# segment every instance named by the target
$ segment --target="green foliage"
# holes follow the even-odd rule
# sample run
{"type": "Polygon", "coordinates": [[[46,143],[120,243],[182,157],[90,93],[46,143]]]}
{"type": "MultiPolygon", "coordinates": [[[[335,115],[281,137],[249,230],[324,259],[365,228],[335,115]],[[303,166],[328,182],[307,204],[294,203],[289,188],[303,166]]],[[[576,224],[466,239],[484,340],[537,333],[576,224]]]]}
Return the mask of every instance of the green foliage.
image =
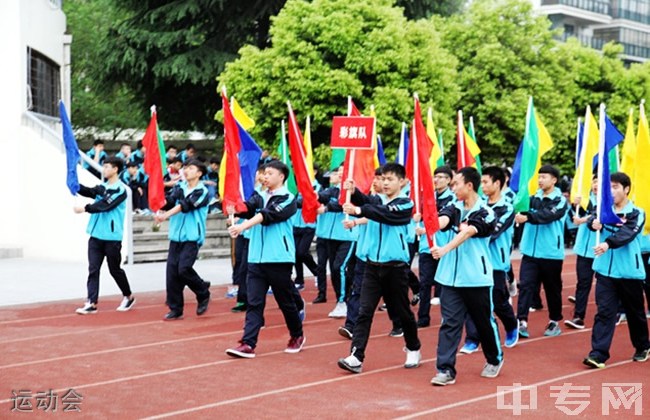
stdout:
{"type": "Polygon", "coordinates": [[[404,8],[404,13],[407,18],[412,19],[427,18],[434,14],[442,16],[449,16],[461,12],[466,1],[467,0],[396,0],[396,5],[404,8]]]}
{"type": "MultiPolygon", "coordinates": [[[[253,131],[256,139],[270,150],[280,120],[287,116],[286,100],[290,100],[300,121],[309,113],[312,117],[313,146],[329,142],[332,116],[346,114],[347,96],[351,95],[362,112],[369,115],[371,104],[375,105],[378,118],[378,129],[387,148],[397,146],[401,121],[410,121],[413,116],[413,93],[418,92],[424,106],[433,106],[438,117],[451,115],[458,97],[458,89],[454,81],[456,61],[451,55],[440,47],[441,41],[435,26],[426,21],[407,21],[400,9],[392,6],[390,0],[373,0],[362,2],[350,2],[346,0],[316,0],[312,2],[289,0],[271,26],[272,46],[263,50],[249,45],[241,49],[239,59],[227,65],[218,81],[229,88],[229,95],[234,95],[257,124],[253,131]]],[[[442,126],[451,129],[451,121],[440,121],[442,126]]]]}
{"type": "Polygon", "coordinates": [[[73,34],[73,41],[71,47],[71,76],[72,98],[72,121],[75,127],[96,127],[101,130],[112,131],[116,136],[122,129],[141,126],[146,119],[146,109],[131,89],[127,88],[122,82],[103,83],[100,79],[103,59],[100,50],[105,40],[108,28],[111,23],[122,16],[112,5],[112,0],[66,0],[64,6],[68,25],[67,32],[73,34]]]}

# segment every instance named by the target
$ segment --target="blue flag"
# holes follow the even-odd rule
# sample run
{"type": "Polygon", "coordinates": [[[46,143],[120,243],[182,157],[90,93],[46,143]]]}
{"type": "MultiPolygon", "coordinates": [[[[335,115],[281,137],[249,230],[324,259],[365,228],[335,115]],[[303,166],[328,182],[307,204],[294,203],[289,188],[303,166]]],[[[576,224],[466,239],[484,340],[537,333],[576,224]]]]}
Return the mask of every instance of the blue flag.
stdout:
{"type": "Polygon", "coordinates": [[[78,146],[72,130],[71,124],[66,111],[63,101],[59,101],[59,105],[60,117],[62,125],[62,132],[63,140],[66,152],[67,164],[67,176],[66,183],[72,195],[76,195],[80,188],[78,178],[77,167],[80,157],[78,146]]]}
{"type": "Polygon", "coordinates": [[[609,118],[605,114],[604,152],[602,178],[599,187],[601,195],[600,221],[604,224],[619,224],[623,222],[620,219],[614,212],[613,207],[614,203],[611,191],[611,187],[609,161],[609,153],[620,143],[624,140],[624,136],[614,125],[609,118]]]}
{"type": "MultiPolygon", "coordinates": [[[[584,123],[580,121],[578,129],[578,147],[575,159],[575,168],[577,169],[579,165],[579,159],[582,148],[584,135],[584,123]]],[[[596,163],[594,164],[597,164],[597,159],[596,157],[596,163]]]]}
{"type": "Polygon", "coordinates": [[[523,150],[524,140],[522,140],[516,155],[515,161],[512,168],[512,174],[510,178],[509,186],[513,192],[517,193],[519,189],[519,183],[521,172],[521,163],[523,155],[523,150]]]}
{"type": "Polygon", "coordinates": [[[385,165],[386,163],[386,159],[383,147],[380,136],[378,134],[377,139],[377,154],[378,160],[380,165],[385,165]]]}
{"type": "Polygon", "coordinates": [[[403,123],[402,128],[399,145],[395,162],[404,166],[406,165],[408,152],[409,148],[409,137],[407,125],[403,123]]]}
{"type": "Polygon", "coordinates": [[[260,158],[262,154],[262,150],[256,143],[249,133],[243,129],[241,125],[237,122],[241,144],[241,148],[238,155],[239,159],[241,175],[241,182],[245,201],[253,194],[255,186],[255,176],[260,158]]]}

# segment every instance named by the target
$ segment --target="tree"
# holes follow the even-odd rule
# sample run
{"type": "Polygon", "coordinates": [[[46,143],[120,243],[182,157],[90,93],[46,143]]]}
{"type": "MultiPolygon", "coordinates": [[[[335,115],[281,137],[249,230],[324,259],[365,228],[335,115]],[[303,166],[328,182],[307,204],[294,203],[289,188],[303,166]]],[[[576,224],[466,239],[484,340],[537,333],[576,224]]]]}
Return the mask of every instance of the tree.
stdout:
{"type": "MultiPolygon", "coordinates": [[[[392,6],[391,0],[373,0],[362,2],[351,2],[347,0],[316,0],[312,2],[289,0],[278,16],[273,19],[271,28],[272,46],[263,50],[253,46],[245,46],[239,52],[240,58],[229,64],[219,78],[219,82],[226,85],[257,123],[253,131],[259,141],[271,150],[281,121],[287,115],[286,100],[290,101],[301,119],[311,114],[314,146],[329,142],[332,115],[345,115],[347,95],[351,95],[363,113],[368,114],[373,103],[378,117],[378,127],[389,156],[397,147],[401,122],[410,122],[413,114],[413,93],[418,92],[423,103],[434,107],[436,120],[443,126],[451,130],[452,122],[448,119],[458,98],[458,89],[454,81],[456,62],[452,56],[440,47],[440,37],[434,25],[427,21],[407,21],[400,9],[392,6]]],[[[318,162],[326,167],[330,162],[318,162]]]]}
{"type": "Polygon", "coordinates": [[[465,14],[450,17],[444,29],[444,46],[457,56],[459,63],[459,83],[462,93],[458,108],[463,109],[466,116],[473,115],[483,162],[512,164],[518,146],[524,134],[525,115],[529,96],[533,95],[536,108],[554,140],[555,146],[550,156],[545,156],[546,160],[553,161],[573,150],[569,147],[568,139],[575,136],[575,121],[572,116],[571,98],[566,96],[570,83],[570,77],[557,58],[558,42],[554,40],[548,19],[533,13],[531,2],[519,0],[508,0],[497,2],[486,0],[476,0],[465,14]]]}
{"type": "Polygon", "coordinates": [[[68,0],[63,4],[67,19],[67,32],[73,35],[71,50],[71,75],[72,101],[71,105],[74,127],[95,127],[104,131],[112,131],[115,137],[122,129],[140,126],[146,121],[146,111],[149,107],[145,107],[141,99],[136,97],[135,93],[121,82],[102,83],[100,77],[103,61],[100,51],[110,24],[123,16],[112,6],[112,0],[68,0]]]}
{"type": "Polygon", "coordinates": [[[461,12],[467,0],[398,0],[395,5],[405,8],[405,16],[410,19],[429,18],[431,15],[436,14],[442,16],[450,16],[461,12]]]}
{"type": "Polygon", "coordinates": [[[235,59],[238,49],[247,42],[255,43],[260,49],[268,45],[269,18],[280,10],[285,1],[277,0],[184,0],[112,0],[127,18],[116,21],[110,29],[108,38],[101,52],[104,57],[102,79],[107,82],[123,81],[141,97],[145,103],[155,103],[168,125],[176,129],[195,129],[208,130],[214,127],[214,110],[218,101],[214,76],[224,68],[226,62],[235,59]]]}

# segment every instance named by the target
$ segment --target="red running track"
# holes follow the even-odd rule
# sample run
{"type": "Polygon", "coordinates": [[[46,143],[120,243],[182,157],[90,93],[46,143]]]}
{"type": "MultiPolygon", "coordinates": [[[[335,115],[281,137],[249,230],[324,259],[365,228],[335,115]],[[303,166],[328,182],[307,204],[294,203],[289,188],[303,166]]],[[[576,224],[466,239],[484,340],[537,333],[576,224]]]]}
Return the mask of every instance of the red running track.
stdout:
{"type": "MultiPolygon", "coordinates": [[[[590,349],[590,335],[595,307],[592,294],[585,331],[564,329],[561,337],[542,337],[548,315],[545,310],[530,314],[531,339],[523,340],[513,349],[504,349],[506,363],[498,379],[487,379],[479,377],[484,361],[481,353],[459,356],[457,384],[442,388],[429,385],[435,370],[435,354],[440,317],[438,307],[432,307],[432,327],[419,330],[424,361],[418,369],[404,370],[403,339],[387,337],[391,325],[384,312],[377,312],[362,375],[349,374],[337,368],[337,359],[349,355],[349,342],[336,333],[343,321],[326,318],[335,302],[307,306],[306,345],[302,353],[291,355],[283,352],[289,336],[280,313],[270,296],[265,316],[267,326],[261,333],[255,360],[232,359],[223,353],[240,338],[244,315],[229,313],[234,301],[222,298],[225,287],[212,287],[214,299],[206,316],[194,316],[195,303],[188,303],[184,321],[162,322],[165,311],[163,292],[139,294],[137,306],[129,313],[115,312],[121,297],[102,298],[98,315],[80,316],[73,312],[80,302],[69,301],[0,308],[0,418],[31,416],[75,416],[62,411],[61,395],[72,388],[83,397],[80,416],[98,418],[301,418],[432,418],[442,414],[451,418],[497,418],[513,416],[513,394],[530,406],[530,391],[513,388],[502,393],[500,409],[497,387],[511,387],[517,383],[537,392],[536,409],[522,409],[522,416],[555,419],[566,416],[556,406],[553,387],[569,384],[587,388],[588,397],[568,398],[567,409],[576,409],[581,401],[589,402],[580,417],[603,416],[603,401],[609,406],[609,399],[603,397],[603,383],[642,383],[641,407],[644,414],[650,411],[650,363],[632,363],[632,349],[625,324],[617,328],[607,369],[590,371],[580,363],[590,349]],[[31,395],[51,389],[59,398],[57,412],[38,410],[36,398],[31,398],[32,414],[13,412],[12,390],[28,391],[31,395]]],[[[575,292],[575,257],[568,257],[564,265],[564,300],[575,292]]],[[[626,401],[610,410],[609,417],[633,418],[636,406],[626,401]]],[[[309,303],[315,296],[313,282],[309,281],[304,296],[309,303]]],[[[565,318],[572,316],[572,307],[568,302],[563,309],[565,318]]],[[[189,293],[186,302],[194,302],[189,293]]]]}

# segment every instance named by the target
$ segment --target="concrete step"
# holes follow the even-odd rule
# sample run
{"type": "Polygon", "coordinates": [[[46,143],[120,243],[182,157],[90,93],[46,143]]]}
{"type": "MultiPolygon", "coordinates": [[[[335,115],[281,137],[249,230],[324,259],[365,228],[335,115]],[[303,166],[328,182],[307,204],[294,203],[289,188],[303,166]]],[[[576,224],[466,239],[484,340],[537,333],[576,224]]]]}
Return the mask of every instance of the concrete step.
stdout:
{"type": "Polygon", "coordinates": [[[21,248],[0,248],[0,259],[17,258],[22,258],[23,256],[23,249],[21,248]]]}
{"type": "MultiPolygon", "coordinates": [[[[151,252],[134,254],[134,262],[137,263],[158,262],[167,260],[167,252],[166,250],[162,252],[151,252]]],[[[207,249],[202,247],[199,251],[198,259],[221,258],[230,258],[230,249],[207,249]]]]}
{"type": "MultiPolygon", "coordinates": [[[[154,232],[155,223],[152,215],[133,215],[133,229],[134,233],[141,233],[154,232]]],[[[206,230],[227,230],[226,218],[221,214],[211,214],[207,216],[206,225],[206,230]]],[[[161,225],[157,227],[157,231],[162,232],[168,231],[169,222],[165,221],[161,225]]]]}

